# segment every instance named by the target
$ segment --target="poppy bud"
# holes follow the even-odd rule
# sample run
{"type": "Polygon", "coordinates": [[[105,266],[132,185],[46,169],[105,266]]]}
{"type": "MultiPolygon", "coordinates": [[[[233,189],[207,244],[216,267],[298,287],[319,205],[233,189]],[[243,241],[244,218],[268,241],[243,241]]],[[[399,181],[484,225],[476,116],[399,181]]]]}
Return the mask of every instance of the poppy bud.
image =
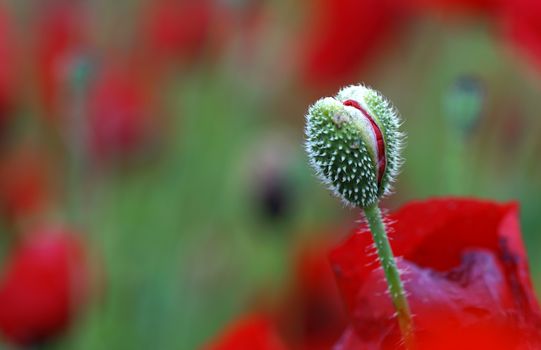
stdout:
{"type": "Polygon", "coordinates": [[[449,125],[455,130],[466,136],[473,130],[478,123],[482,113],[485,92],[481,81],[473,76],[464,75],[456,79],[445,97],[444,104],[445,116],[449,125]]]}
{"type": "Polygon", "coordinates": [[[403,135],[399,130],[400,122],[396,109],[378,92],[362,85],[345,87],[334,97],[322,98],[309,108],[306,118],[306,149],[312,165],[323,182],[348,205],[364,208],[376,204],[380,197],[388,193],[401,165],[400,151],[402,147],[403,135]]]}

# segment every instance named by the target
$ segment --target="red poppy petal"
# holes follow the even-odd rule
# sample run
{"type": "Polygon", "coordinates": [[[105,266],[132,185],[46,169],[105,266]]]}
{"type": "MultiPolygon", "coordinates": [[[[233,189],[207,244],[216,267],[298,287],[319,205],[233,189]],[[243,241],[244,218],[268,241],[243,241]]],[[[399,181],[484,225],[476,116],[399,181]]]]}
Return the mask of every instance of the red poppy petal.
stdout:
{"type": "Polygon", "coordinates": [[[346,80],[352,76],[377,50],[403,21],[403,15],[400,7],[396,2],[384,0],[323,0],[315,3],[314,9],[309,12],[316,15],[309,19],[309,26],[306,36],[302,38],[301,69],[302,79],[309,85],[324,87],[346,80]]]}
{"type": "MultiPolygon", "coordinates": [[[[409,204],[390,216],[391,243],[395,252],[405,258],[399,260],[400,268],[408,272],[403,274],[418,332],[430,335],[452,329],[467,329],[487,323],[490,329],[499,328],[506,329],[505,336],[518,332],[532,332],[537,338],[541,315],[531,287],[525,253],[520,234],[517,205],[465,199],[438,199],[409,204]]],[[[393,318],[394,310],[387,295],[383,274],[376,261],[371,237],[365,230],[353,235],[343,244],[332,251],[330,257],[340,289],[354,321],[353,325],[361,339],[365,342],[396,346],[399,339],[396,322],[393,318]]]]}
{"type": "Polygon", "coordinates": [[[207,350],[283,350],[287,349],[283,344],[276,331],[272,321],[264,315],[255,314],[246,316],[237,321],[226,329],[224,333],[217,338],[212,344],[204,348],[207,350]]]}
{"type": "MultiPolygon", "coordinates": [[[[505,204],[469,199],[442,198],[410,203],[388,217],[389,234],[395,255],[404,257],[420,266],[428,267],[440,271],[445,271],[460,264],[464,250],[483,248],[497,253],[504,264],[509,265],[503,258],[510,255],[514,263],[510,270],[515,274],[521,287],[527,290],[531,289],[528,276],[527,261],[518,222],[518,208],[515,203],[505,204]]],[[[372,247],[373,242],[368,230],[362,228],[359,233],[350,236],[346,242],[332,251],[330,257],[334,269],[340,272],[342,276],[347,277],[347,281],[339,278],[338,282],[348,304],[352,303],[349,295],[357,290],[367,274],[380,265],[375,262],[375,253],[372,247]]],[[[533,299],[533,294],[525,292],[529,299],[533,299]]]]}
{"type": "MultiPolygon", "coordinates": [[[[399,262],[414,317],[416,335],[419,344],[441,344],[440,335],[445,334],[449,335],[453,332],[471,332],[471,338],[477,341],[483,339],[492,341],[496,338],[488,330],[500,330],[496,337],[500,344],[513,344],[517,346],[528,339],[524,335],[530,332],[539,340],[536,328],[539,324],[539,319],[526,321],[514,306],[510,289],[505,283],[505,273],[494,255],[487,251],[473,251],[465,253],[462,264],[455,269],[445,272],[437,272],[427,268],[423,268],[406,261],[399,262]]],[[[356,297],[355,308],[352,312],[352,325],[357,334],[355,341],[381,349],[396,349],[400,341],[397,322],[393,317],[395,311],[387,294],[382,269],[375,269],[367,278],[356,297]]],[[[423,348],[434,349],[428,346],[423,348]]]]}
{"type": "MultiPolygon", "coordinates": [[[[469,199],[437,199],[424,202],[412,202],[391,216],[395,224],[393,225],[396,249],[408,259],[420,265],[437,269],[443,271],[459,264],[463,250],[467,248],[484,248],[494,251],[498,250],[500,242],[500,225],[507,214],[517,215],[517,203],[499,204],[493,202],[469,199]]],[[[517,236],[520,240],[520,230],[506,233],[509,236],[517,236]]],[[[524,253],[523,250],[517,253],[524,253]]],[[[525,258],[524,254],[521,258],[525,258]]]]}
{"type": "Polygon", "coordinates": [[[536,0],[517,0],[513,1],[504,1],[502,5],[500,19],[503,34],[517,50],[524,54],[538,69],[541,68],[541,23],[539,19],[541,15],[541,3],[536,0]]]}
{"type": "Polygon", "coordinates": [[[14,343],[28,345],[46,340],[56,335],[65,329],[73,316],[74,307],[79,306],[86,291],[88,272],[84,255],[83,248],[78,240],[62,231],[50,230],[41,230],[34,233],[14,252],[6,267],[3,280],[0,284],[0,330],[7,339],[14,343]]]}

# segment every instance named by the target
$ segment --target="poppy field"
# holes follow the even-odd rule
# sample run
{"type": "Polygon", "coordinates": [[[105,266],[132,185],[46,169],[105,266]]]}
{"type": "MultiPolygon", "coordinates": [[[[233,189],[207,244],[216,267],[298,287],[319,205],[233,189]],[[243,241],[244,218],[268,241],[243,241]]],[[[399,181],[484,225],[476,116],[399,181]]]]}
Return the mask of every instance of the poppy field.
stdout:
{"type": "Polygon", "coordinates": [[[362,350],[541,349],[541,3],[536,0],[69,0],[22,1],[0,1],[0,349],[362,350]]]}

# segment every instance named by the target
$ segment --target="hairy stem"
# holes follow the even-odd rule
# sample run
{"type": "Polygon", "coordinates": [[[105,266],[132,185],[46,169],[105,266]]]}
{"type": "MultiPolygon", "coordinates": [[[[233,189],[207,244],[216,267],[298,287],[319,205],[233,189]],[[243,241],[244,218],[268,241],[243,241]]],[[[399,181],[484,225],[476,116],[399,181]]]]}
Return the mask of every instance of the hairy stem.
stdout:
{"type": "Polygon", "coordinates": [[[407,349],[414,350],[413,327],[413,323],[410,309],[392,250],[388,239],[382,219],[381,211],[376,204],[363,209],[369,225],[375,244],[377,251],[386,279],[389,292],[393,303],[396,310],[400,329],[407,349]]]}

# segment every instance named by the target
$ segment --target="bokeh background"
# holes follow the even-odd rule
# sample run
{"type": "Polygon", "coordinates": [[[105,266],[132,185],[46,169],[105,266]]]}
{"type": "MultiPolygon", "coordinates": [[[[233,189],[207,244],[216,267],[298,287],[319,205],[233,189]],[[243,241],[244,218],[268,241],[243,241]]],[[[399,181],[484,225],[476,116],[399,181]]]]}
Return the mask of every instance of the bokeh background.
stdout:
{"type": "Polygon", "coordinates": [[[296,261],[304,248],[342,238],[359,218],[360,212],[343,207],[315,178],[303,150],[303,116],[309,104],[347,84],[363,82],[382,92],[399,108],[407,135],[406,161],[394,194],[383,205],[391,210],[410,200],[442,195],[461,195],[520,202],[522,226],[535,286],[541,292],[541,26],[541,3],[535,0],[130,0],[61,0],[27,1],[12,0],[0,3],[0,326],[3,335],[1,349],[24,343],[47,349],[198,349],[236,315],[255,308],[279,304],[296,279],[296,261]]]}

